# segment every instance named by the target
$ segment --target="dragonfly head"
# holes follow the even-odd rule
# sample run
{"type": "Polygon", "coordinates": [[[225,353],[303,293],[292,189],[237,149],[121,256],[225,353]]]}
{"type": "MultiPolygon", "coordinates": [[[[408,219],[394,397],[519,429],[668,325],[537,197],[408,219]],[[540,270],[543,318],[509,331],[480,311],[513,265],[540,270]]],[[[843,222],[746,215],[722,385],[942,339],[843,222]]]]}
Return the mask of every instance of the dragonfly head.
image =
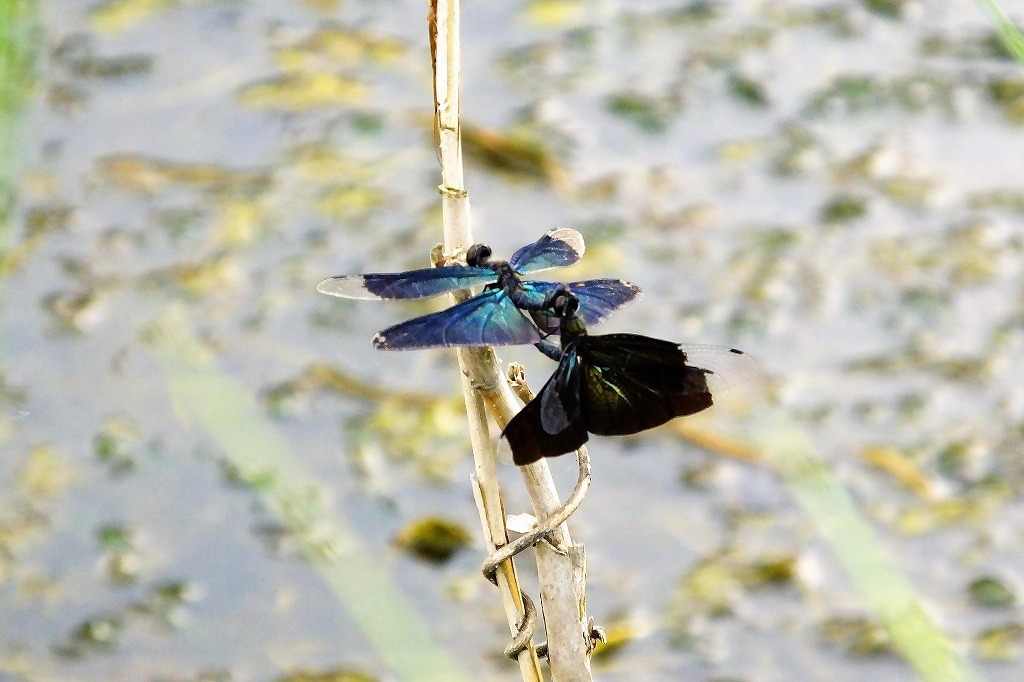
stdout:
{"type": "Polygon", "coordinates": [[[485,267],[492,252],[491,248],[485,244],[479,243],[471,246],[468,250],[466,255],[467,265],[471,267],[485,267]]]}
{"type": "Polygon", "coordinates": [[[559,290],[552,302],[552,311],[560,318],[559,332],[563,350],[587,334],[587,330],[582,318],[578,316],[579,300],[577,296],[567,289],[559,290]]]}
{"type": "Polygon", "coordinates": [[[563,320],[573,317],[579,309],[579,300],[577,296],[567,289],[562,288],[556,291],[551,300],[551,308],[556,315],[563,320]]]}

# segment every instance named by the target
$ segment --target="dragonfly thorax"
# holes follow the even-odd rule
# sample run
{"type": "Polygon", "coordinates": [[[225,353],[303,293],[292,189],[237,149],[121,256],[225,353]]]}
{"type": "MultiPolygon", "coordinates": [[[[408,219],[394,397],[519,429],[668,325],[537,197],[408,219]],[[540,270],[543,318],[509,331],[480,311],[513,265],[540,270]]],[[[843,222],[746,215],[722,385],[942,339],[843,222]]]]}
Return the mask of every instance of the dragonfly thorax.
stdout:
{"type": "Polygon", "coordinates": [[[577,313],[579,309],[579,298],[567,290],[561,290],[552,302],[552,309],[560,319],[560,332],[561,344],[563,349],[587,334],[586,326],[583,320],[577,313]]]}
{"type": "Polygon", "coordinates": [[[583,321],[577,315],[570,318],[562,320],[560,328],[560,336],[562,348],[565,349],[568,344],[576,342],[581,338],[587,335],[587,328],[583,321]]]}

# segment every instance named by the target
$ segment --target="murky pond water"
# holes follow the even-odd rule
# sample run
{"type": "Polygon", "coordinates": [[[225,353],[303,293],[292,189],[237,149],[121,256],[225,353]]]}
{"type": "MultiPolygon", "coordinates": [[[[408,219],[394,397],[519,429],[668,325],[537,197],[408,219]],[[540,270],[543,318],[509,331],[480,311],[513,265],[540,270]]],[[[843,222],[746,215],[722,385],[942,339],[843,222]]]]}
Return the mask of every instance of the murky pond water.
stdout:
{"type": "MultiPolygon", "coordinates": [[[[0,680],[382,680],[418,666],[419,679],[518,679],[516,667],[500,657],[508,636],[496,593],[477,573],[484,551],[468,479],[472,468],[453,352],[377,353],[368,342],[375,331],[441,303],[369,303],[320,297],[313,286],[326,275],[420,267],[441,235],[424,2],[67,1],[38,7],[37,81],[13,130],[19,152],[7,165],[19,195],[4,263],[0,429],[0,680]],[[439,517],[455,550],[425,558],[410,548],[412,524],[439,517]]],[[[881,546],[935,625],[984,680],[1020,679],[1024,626],[1018,595],[1024,587],[1024,369],[1024,281],[1024,76],[981,9],[972,2],[536,2],[465,3],[463,20],[467,173],[476,237],[504,256],[555,226],[573,226],[587,238],[588,254],[565,278],[624,277],[643,286],[645,297],[615,315],[604,329],[743,348],[756,358],[764,380],[705,414],[638,437],[593,439],[594,486],[570,526],[589,554],[588,608],[617,645],[597,651],[595,674],[605,680],[905,680],[915,675],[877,619],[885,588],[865,587],[825,514],[763,460],[751,462],[709,437],[756,431],[764,414],[784,415],[850,495],[881,546]]],[[[509,348],[500,357],[524,362],[537,387],[553,365],[530,348],[509,348]]],[[[512,465],[501,470],[512,514],[529,508],[512,465]]],[[[561,490],[571,489],[576,464],[565,457],[551,462],[561,490]]]]}

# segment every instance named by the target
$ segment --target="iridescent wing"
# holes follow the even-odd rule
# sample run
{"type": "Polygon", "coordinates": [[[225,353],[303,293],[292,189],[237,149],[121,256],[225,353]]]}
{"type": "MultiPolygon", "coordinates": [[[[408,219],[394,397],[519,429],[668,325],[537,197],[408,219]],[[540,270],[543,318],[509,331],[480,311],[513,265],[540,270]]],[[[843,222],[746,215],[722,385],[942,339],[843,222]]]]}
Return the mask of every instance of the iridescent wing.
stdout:
{"type": "Polygon", "coordinates": [[[698,368],[705,373],[708,387],[714,395],[724,393],[740,385],[756,383],[762,379],[756,363],[747,353],[737,349],[714,345],[678,343],[635,334],[588,335],[585,362],[601,366],[609,364],[623,368],[631,377],[649,377],[644,380],[662,392],[685,392],[693,389],[683,381],[685,373],[680,367],[698,368]],[[611,349],[613,356],[606,356],[606,349],[611,349]],[[680,375],[668,370],[674,366],[680,375]]]}
{"type": "Polygon", "coordinates": [[[456,265],[413,270],[400,273],[375,273],[332,277],[324,280],[317,285],[317,290],[322,293],[335,296],[358,299],[410,299],[434,296],[456,290],[494,282],[496,278],[495,272],[488,268],[479,268],[456,265]]]}
{"type": "MultiPolygon", "coordinates": [[[[643,293],[638,286],[628,281],[617,279],[596,279],[562,284],[552,282],[532,281],[524,282],[523,287],[531,296],[543,301],[548,295],[559,287],[566,287],[577,296],[579,303],[577,314],[587,325],[597,324],[604,321],[613,312],[639,297],[643,293]]],[[[550,310],[541,310],[530,313],[541,332],[546,335],[559,333],[560,319],[550,310]]]]}
{"type": "Polygon", "coordinates": [[[580,233],[570,228],[558,228],[548,232],[534,243],[525,246],[516,251],[509,260],[511,267],[519,273],[533,272],[556,267],[564,267],[574,264],[580,260],[585,250],[584,240],[580,233]]]}
{"type": "Polygon", "coordinates": [[[516,465],[525,465],[536,461],[543,457],[552,457],[576,450],[588,440],[587,426],[581,406],[580,391],[580,366],[574,345],[570,346],[563,355],[555,372],[533,400],[526,405],[506,426],[502,436],[508,440],[516,465]]]}
{"type": "Polygon", "coordinates": [[[689,354],[680,344],[635,334],[614,334],[587,337],[583,351],[581,400],[590,432],[603,435],[618,435],[636,433],[662,424],[676,417],[690,415],[712,406],[715,387],[724,385],[716,381],[738,369],[748,368],[754,364],[746,354],[734,349],[719,349],[710,346],[692,347],[689,354]],[[715,358],[718,371],[692,362],[694,357],[715,358]]]}
{"type": "Polygon", "coordinates": [[[534,344],[542,338],[534,323],[517,307],[510,301],[506,292],[500,289],[488,289],[481,294],[444,310],[412,319],[382,330],[373,339],[374,346],[381,350],[399,350],[449,346],[477,346],[534,344]]]}
{"type": "MultiPolygon", "coordinates": [[[[603,435],[620,435],[637,433],[663,424],[676,417],[693,414],[713,406],[713,397],[707,387],[691,392],[660,392],[614,369],[604,368],[600,371],[596,368],[588,366],[585,371],[583,382],[582,399],[588,427],[592,433],[603,435]]],[[[687,368],[693,376],[689,383],[696,384],[705,380],[703,372],[693,367],[687,368]]]]}
{"type": "Polygon", "coordinates": [[[756,366],[749,356],[739,350],[712,346],[690,346],[634,334],[613,334],[586,337],[569,346],[562,355],[558,368],[536,397],[511,420],[502,435],[508,439],[516,464],[525,464],[574,450],[587,441],[589,433],[604,435],[632,434],[657,426],[677,417],[696,413],[710,407],[719,391],[756,372],[756,366]]]}

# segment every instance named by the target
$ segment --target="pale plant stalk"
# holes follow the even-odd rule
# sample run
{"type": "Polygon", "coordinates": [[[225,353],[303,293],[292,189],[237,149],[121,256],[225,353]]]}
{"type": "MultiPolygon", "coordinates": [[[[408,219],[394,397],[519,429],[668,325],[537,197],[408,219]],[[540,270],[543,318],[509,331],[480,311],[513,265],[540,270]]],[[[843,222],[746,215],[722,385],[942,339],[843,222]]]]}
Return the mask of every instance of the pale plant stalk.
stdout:
{"type": "MultiPolygon", "coordinates": [[[[442,179],[441,189],[446,254],[472,244],[469,203],[464,183],[460,131],[460,77],[459,0],[432,0],[430,25],[434,80],[435,111],[442,179]]],[[[589,662],[589,640],[583,588],[585,565],[582,545],[574,545],[564,523],[549,534],[549,539],[535,549],[551,676],[557,682],[591,681],[589,662]]],[[[461,348],[457,350],[470,427],[475,463],[477,494],[482,522],[490,544],[506,541],[504,514],[494,464],[494,449],[484,404],[490,409],[499,427],[503,429],[519,407],[491,348],[461,348]]],[[[538,520],[556,512],[561,505],[547,462],[542,461],[520,468],[538,520]]],[[[510,561],[496,574],[511,631],[516,631],[523,607],[513,569],[510,561]]],[[[540,679],[540,670],[532,645],[518,656],[524,679],[540,679]]]]}

